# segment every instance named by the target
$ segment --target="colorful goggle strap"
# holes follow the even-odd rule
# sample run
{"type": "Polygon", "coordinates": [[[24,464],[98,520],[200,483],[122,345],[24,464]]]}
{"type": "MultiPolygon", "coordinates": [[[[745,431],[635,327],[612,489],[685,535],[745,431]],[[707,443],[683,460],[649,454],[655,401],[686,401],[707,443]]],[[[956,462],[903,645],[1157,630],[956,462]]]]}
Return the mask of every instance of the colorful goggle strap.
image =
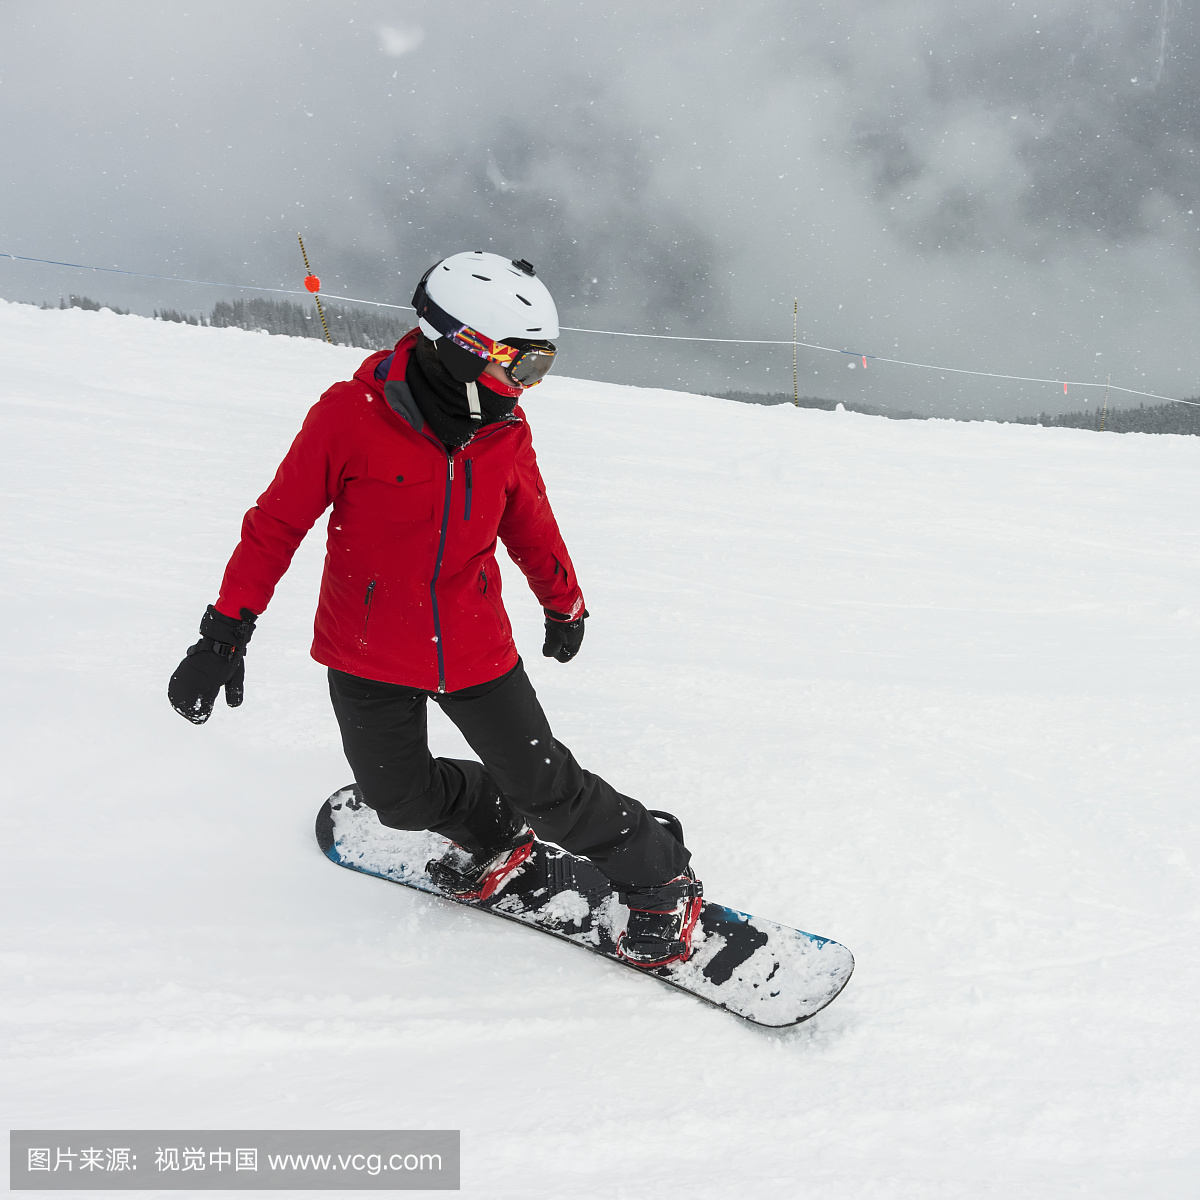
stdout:
{"type": "Polygon", "coordinates": [[[494,344],[491,339],[456,320],[437,305],[427,293],[426,282],[433,267],[422,278],[413,296],[413,304],[417,317],[426,321],[441,335],[449,337],[457,344],[484,359],[490,359],[494,344]]]}

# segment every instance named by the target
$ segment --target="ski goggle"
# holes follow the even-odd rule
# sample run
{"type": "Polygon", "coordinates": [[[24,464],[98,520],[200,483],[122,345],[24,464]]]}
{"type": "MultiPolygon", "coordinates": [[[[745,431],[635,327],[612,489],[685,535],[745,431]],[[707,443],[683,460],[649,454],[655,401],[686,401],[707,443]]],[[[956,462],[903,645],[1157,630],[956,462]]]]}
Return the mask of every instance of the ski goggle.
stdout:
{"type": "Polygon", "coordinates": [[[517,341],[511,343],[494,342],[489,360],[501,366],[507,378],[516,386],[531,387],[540,382],[551,369],[556,355],[556,348],[553,343],[546,341],[517,341]]]}
{"type": "MultiPolygon", "coordinates": [[[[422,278],[413,296],[413,306],[419,319],[423,319],[455,346],[483,360],[475,379],[489,361],[501,366],[505,375],[514,386],[528,388],[540,382],[551,369],[557,349],[552,342],[514,339],[510,343],[494,340],[455,319],[438,306],[426,291],[426,281],[434,268],[430,268],[422,278]]],[[[450,368],[457,378],[461,369],[461,359],[450,368]]]]}

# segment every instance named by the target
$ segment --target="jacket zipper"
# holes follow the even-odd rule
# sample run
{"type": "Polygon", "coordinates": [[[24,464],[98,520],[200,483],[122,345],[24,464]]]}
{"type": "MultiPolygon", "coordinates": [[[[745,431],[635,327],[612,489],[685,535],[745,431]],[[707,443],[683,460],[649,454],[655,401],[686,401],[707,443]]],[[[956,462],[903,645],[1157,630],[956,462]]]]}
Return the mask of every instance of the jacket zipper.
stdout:
{"type": "Polygon", "coordinates": [[[366,643],[372,602],[373,592],[376,586],[376,580],[371,580],[368,585],[364,599],[365,610],[363,625],[363,641],[366,643]]]}
{"type": "MultiPolygon", "coordinates": [[[[433,614],[439,678],[437,692],[442,693],[446,692],[445,673],[445,663],[436,588],[446,544],[454,474],[453,452],[446,450],[445,446],[430,434],[424,433],[427,440],[441,448],[447,454],[447,471],[441,531],[433,575],[430,584],[431,609],[433,614]]],[[[508,426],[507,422],[483,432],[481,436],[488,436],[508,426]]],[[[470,460],[467,460],[467,472],[468,488],[471,475],[470,460]]]]}
{"type": "Polygon", "coordinates": [[[430,585],[431,602],[434,624],[438,666],[438,693],[446,692],[444,651],[436,591],[436,584],[439,576],[446,544],[454,470],[453,452],[447,451],[447,470],[442,522],[439,543],[434,570],[430,585]]]}
{"type": "Polygon", "coordinates": [[[465,470],[465,493],[466,495],[464,513],[464,520],[469,520],[471,512],[472,492],[472,460],[468,457],[464,462],[465,470]]]}

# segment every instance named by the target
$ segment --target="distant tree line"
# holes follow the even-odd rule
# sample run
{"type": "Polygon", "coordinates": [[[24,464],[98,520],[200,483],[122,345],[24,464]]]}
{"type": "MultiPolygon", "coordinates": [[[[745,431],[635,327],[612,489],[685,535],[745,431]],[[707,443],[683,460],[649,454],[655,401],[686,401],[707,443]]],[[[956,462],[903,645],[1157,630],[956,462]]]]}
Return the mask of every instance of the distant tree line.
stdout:
{"type": "MultiPolygon", "coordinates": [[[[291,336],[325,338],[325,333],[315,307],[262,298],[229,302],[220,301],[215,304],[208,322],[212,327],[233,327],[291,336]]],[[[324,303],[323,308],[333,343],[371,350],[390,348],[415,322],[415,318],[324,303]]]]}
{"type": "Polygon", "coordinates": [[[155,309],[153,319],[199,326],[206,326],[210,323],[201,315],[186,314],[174,309],[155,309]]]}
{"type": "MultiPolygon", "coordinates": [[[[1200,407],[1195,403],[1189,404],[1171,402],[1147,406],[1143,403],[1136,408],[1104,408],[1052,415],[1043,413],[1036,417],[1015,418],[1011,423],[1032,424],[1044,426],[1074,428],[1123,433],[1132,432],[1200,435],[1200,407]]],[[[1200,397],[1191,397],[1192,402],[1200,401],[1200,397]]]]}
{"type": "MultiPolygon", "coordinates": [[[[205,327],[233,327],[273,334],[324,339],[325,333],[315,307],[263,298],[249,300],[217,301],[209,316],[190,314],[167,308],[154,310],[154,319],[205,327]]],[[[415,323],[415,318],[322,304],[333,343],[373,350],[389,348],[415,323]]],[[[128,315],[128,311],[101,304],[85,296],[71,295],[68,300],[59,299],[58,309],[77,308],[93,311],[106,307],[122,315],[128,315]]],[[[42,309],[56,307],[43,302],[42,309]]]]}
{"type": "Polygon", "coordinates": [[[796,404],[800,407],[834,411],[840,402],[845,410],[867,415],[884,416],[893,419],[928,419],[925,415],[905,410],[863,404],[853,401],[837,401],[819,397],[801,396],[797,401],[793,393],[761,393],[741,391],[728,391],[717,394],[722,398],[739,402],[769,405],[796,404]]]}
{"type": "MultiPolygon", "coordinates": [[[[1200,405],[1168,402],[1149,406],[1141,404],[1136,408],[1102,408],[1054,415],[1043,413],[1036,416],[1000,419],[998,423],[1010,423],[1083,429],[1121,433],[1131,432],[1200,435],[1200,405]]],[[[719,392],[719,396],[740,402],[772,405],[797,403],[792,393],[719,392]]],[[[843,401],[843,407],[848,411],[897,419],[930,419],[928,415],[902,410],[859,404],[853,401],[843,401]]],[[[835,410],[838,402],[824,398],[803,396],[799,398],[799,407],[835,410]]]]}
{"type": "Polygon", "coordinates": [[[78,308],[89,311],[98,311],[102,308],[107,307],[113,312],[119,315],[129,315],[130,311],[111,306],[103,305],[88,297],[71,294],[66,300],[61,297],[57,306],[44,301],[40,306],[43,310],[56,308],[60,310],[71,308],[78,308]]]}

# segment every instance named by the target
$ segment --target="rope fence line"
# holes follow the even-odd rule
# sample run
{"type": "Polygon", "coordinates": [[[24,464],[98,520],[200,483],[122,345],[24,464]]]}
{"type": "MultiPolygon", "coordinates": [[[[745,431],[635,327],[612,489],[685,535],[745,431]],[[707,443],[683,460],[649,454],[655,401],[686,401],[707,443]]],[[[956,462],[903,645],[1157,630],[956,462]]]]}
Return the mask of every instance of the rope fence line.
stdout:
{"type": "Polygon", "coordinates": [[[300,290],[262,287],[197,280],[180,277],[152,274],[122,269],[72,263],[0,252],[0,258],[6,258],[17,261],[33,262],[91,271],[119,274],[142,278],[225,288],[282,294],[306,296],[308,292],[300,290]]]}
{"type": "MultiPolygon", "coordinates": [[[[862,359],[865,367],[868,360],[930,371],[1009,381],[1050,384],[1084,388],[1099,388],[1128,395],[1197,407],[1200,402],[1099,382],[1030,377],[905,360],[796,340],[725,338],[640,333],[579,327],[559,326],[563,331],[648,340],[662,340],[711,344],[785,346],[797,347],[862,359]]],[[[311,296],[311,291],[255,286],[199,280],[60,261],[0,252],[0,258],[163,281],[285,295],[311,296]]],[[[414,311],[413,306],[368,300],[325,292],[323,298],[395,310],[414,311]]]]}

